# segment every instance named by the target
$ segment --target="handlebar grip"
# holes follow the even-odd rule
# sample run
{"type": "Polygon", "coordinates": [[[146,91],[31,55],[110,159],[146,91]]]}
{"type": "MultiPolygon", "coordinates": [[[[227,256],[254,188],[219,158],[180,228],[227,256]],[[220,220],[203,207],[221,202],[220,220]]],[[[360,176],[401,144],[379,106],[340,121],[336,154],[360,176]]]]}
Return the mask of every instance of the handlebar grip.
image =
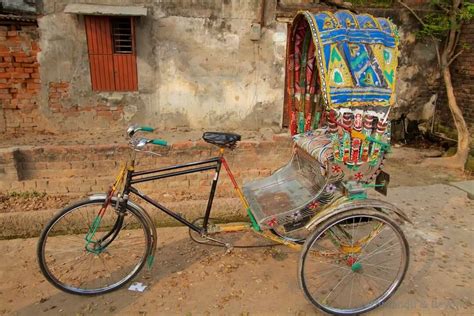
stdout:
{"type": "Polygon", "coordinates": [[[153,132],[154,130],[155,129],[149,126],[141,126],[140,129],[141,131],[148,132],[153,132]]]}
{"type": "Polygon", "coordinates": [[[150,141],[151,144],[163,146],[167,146],[167,141],[160,139],[154,139],[150,141]]]}

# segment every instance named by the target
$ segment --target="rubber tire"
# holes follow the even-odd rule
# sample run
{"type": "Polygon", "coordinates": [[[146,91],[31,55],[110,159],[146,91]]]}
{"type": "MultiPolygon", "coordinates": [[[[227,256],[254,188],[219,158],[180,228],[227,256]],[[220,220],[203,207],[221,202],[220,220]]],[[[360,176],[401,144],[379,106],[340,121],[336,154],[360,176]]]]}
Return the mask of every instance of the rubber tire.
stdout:
{"type": "MultiPolygon", "coordinates": [[[[92,200],[88,199],[80,201],[66,207],[53,217],[44,228],[39,238],[37,246],[37,258],[40,269],[45,278],[54,286],[62,291],[72,294],[84,296],[92,296],[112,292],[122,287],[139,273],[147,261],[147,255],[144,258],[134,273],[127,276],[114,286],[99,290],[93,290],[85,292],[74,291],[64,286],[53,277],[50,275],[44,256],[44,250],[45,242],[47,239],[47,235],[55,223],[68,213],[73,211],[78,207],[90,204],[96,204],[100,207],[104,202],[105,198],[97,199],[92,200]]],[[[146,254],[151,253],[152,237],[147,222],[143,217],[140,212],[128,205],[126,210],[133,213],[143,226],[146,237],[146,254]]]]}
{"type": "Polygon", "coordinates": [[[276,236],[281,238],[287,241],[291,242],[301,245],[305,244],[306,238],[294,238],[281,233],[274,229],[270,229],[270,232],[276,236]]]}
{"type": "Polygon", "coordinates": [[[364,209],[362,213],[359,209],[347,211],[330,218],[322,223],[308,236],[301,252],[298,267],[298,276],[299,284],[304,293],[306,299],[314,306],[320,310],[333,315],[358,315],[374,309],[386,302],[397,290],[403,281],[408,268],[410,259],[409,252],[409,245],[403,232],[397,223],[387,215],[379,211],[364,209]],[[392,226],[400,236],[405,249],[406,261],[399,283],[385,299],[371,307],[354,313],[337,313],[319,304],[312,297],[308,291],[306,284],[304,281],[304,261],[309,250],[315,239],[319,237],[321,233],[331,226],[345,217],[353,216],[358,215],[362,216],[366,215],[381,218],[392,226]]]}

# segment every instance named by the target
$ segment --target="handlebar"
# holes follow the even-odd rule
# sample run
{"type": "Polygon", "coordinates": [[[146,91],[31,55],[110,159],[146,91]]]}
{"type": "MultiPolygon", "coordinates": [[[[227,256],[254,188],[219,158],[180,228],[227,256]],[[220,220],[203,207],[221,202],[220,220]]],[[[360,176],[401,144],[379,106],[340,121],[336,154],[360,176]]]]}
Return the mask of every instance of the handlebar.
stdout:
{"type": "Polygon", "coordinates": [[[158,139],[151,139],[153,140],[149,140],[149,143],[156,145],[165,146],[167,146],[167,142],[166,140],[158,139]]]}
{"type": "Polygon", "coordinates": [[[147,144],[150,144],[162,146],[167,146],[167,141],[160,139],[151,139],[143,138],[137,139],[139,138],[134,137],[136,133],[140,131],[145,132],[154,132],[155,128],[148,126],[139,126],[134,124],[134,125],[129,126],[127,129],[127,133],[130,139],[131,139],[130,142],[132,145],[136,150],[140,150],[144,148],[147,144]]]}
{"type": "Polygon", "coordinates": [[[127,133],[130,138],[140,131],[147,132],[153,132],[155,129],[149,126],[140,126],[133,124],[135,125],[130,125],[127,129],[127,133]]]}

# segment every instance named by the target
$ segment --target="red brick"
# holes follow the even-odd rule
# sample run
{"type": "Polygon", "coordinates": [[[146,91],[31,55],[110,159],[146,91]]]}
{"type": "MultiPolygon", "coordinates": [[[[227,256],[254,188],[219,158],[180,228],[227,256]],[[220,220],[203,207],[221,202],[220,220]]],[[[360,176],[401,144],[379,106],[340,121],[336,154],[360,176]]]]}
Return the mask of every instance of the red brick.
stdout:
{"type": "Polygon", "coordinates": [[[11,54],[16,60],[17,56],[19,58],[23,58],[30,57],[30,54],[28,54],[23,51],[14,51],[16,52],[12,52],[11,54]]]}
{"type": "Polygon", "coordinates": [[[67,82],[50,82],[50,86],[58,88],[67,88],[69,87],[69,83],[67,82]]]}
{"type": "Polygon", "coordinates": [[[39,73],[31,73],[31,78],[37,79],[41,78],[40,77],[39,73]]]}
{"type": "Polygon", "coordinates": [[[59,88],[51,88],[54,89],[58,92],[64,93],[68,93],[69,92],[69,88],[63,88],[57,87],[59,88]]]}
{"type": "Polygon", "coordinates": [[[26,73],[19,73],[13,72],[15,73],[11,73],[11,78],[30,78],[30,74],[26,73]]]}
{"type": "Polygon", "coordinates": [[[3,57],[4,62],[12,62],[12,60],[13,60],[11,56],[7,56],[9,57],[3,57]]]}
{"type": "Polygon", "coordinates": [[[35,41],[31,43],[32,50],[39,51],[41,50],[37,42],[35,42],[35,41]]]}
{"type": "Polygon", "coordinates": [[[38,68],[40,66],[38,62],[33,62],[35,63],[25,63],[21,64],[21,67],[32,68],[38,68]]]}
{"type": "Polygon", "coordinates": [[[16,94],[16,99],[31,99],[33,97],[31,93],[20,93],[16,94]]]}
{"type": "Polygon", "coordinates": [[[3,100],[7,100],[12,99],[12,95],[10,94],[0,94],[0,99],[3,100]]]}
{"type": "Polygon", "coordinates": [[[27,89],[30,90],[40,89],[41,87],[41,85],[37,83],[27,83],[27,89]]]}
{"type": "Polygon", "coordinates": [[[7,34],[8,38],[9,37],[17,36],[18,34],[18,32],[16,31],[8,31],[7,34]]]}
{"type": "Polygon", "coordinates": [[[106,117],[111,118],[112,118],[112,112],[110,111],[98,111],[96,112],[98,116],[106,117]]]}
{"type": "Polygon", "coordinates": [[[15,57],[15,61],[19,63],[34,63],[36,61],[36,57],[15,57]]]}
{"type": "MultiPolygon", "coordinates": [[[[3,108],[6,109],[17,109],[17,105],[12,102],[8,103],[6,102],[10,100],[3,100],[3,108]]],[[[14,101],[13,99],[12,101],[14,101]]]]}
{"type": "Polygon", "coordinates": [[[23,68],[23,72],[28,73],[33,73],[34,69],[32,68],[23,68]]]}
{"type": "Polygon", "coordinates": [[[7,72],[2,72],[4,73],[0,73],[0,78],[11,78],[11,73],[7,72]]]}

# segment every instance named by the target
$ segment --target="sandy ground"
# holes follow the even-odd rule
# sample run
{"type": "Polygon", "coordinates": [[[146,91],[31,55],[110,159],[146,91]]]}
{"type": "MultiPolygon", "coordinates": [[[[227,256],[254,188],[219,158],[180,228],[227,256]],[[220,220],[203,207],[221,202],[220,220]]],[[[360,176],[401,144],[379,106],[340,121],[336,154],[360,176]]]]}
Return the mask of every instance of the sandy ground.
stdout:
{"type": "MultiPolygon", "coordinates": [[[[189,238],[186,229],[181,228],[163,228],[158,230],[159,246],[155,263],[151,271],[145,271],[133,280],[145,283],[148,287],[143,293],[131,292],[126,287],[112,293],[96,297],[80,297],[63,293],[51,286],[40,274],[36,261],[35,253],[36,239],[0,240],[0,250],[2,257],[0,264],[0,314],[15,315],[100,315],[104,314],[137,315],[310,315],[319,314],[305,299],[298,285],[296,273],[299,253],[283,246],[269,248],[235,249],[228,255],[223,249],[194,244],[189,238]]],[[[385,305],[370,313],[376,315],[470,315],[474,313],[473,250],[474,203],[466,197],[466,193],[451,186],[439,184],[435,185],[408,187],[404,186],[391,190],[388,199],[404,209],[415,225],[403,225],[411,248],[411,263],[405,281],[394,296],[385,305]]],[[[245,235],[244,242],[254,244],[258,242],[252,235],[245,235]]]]}

